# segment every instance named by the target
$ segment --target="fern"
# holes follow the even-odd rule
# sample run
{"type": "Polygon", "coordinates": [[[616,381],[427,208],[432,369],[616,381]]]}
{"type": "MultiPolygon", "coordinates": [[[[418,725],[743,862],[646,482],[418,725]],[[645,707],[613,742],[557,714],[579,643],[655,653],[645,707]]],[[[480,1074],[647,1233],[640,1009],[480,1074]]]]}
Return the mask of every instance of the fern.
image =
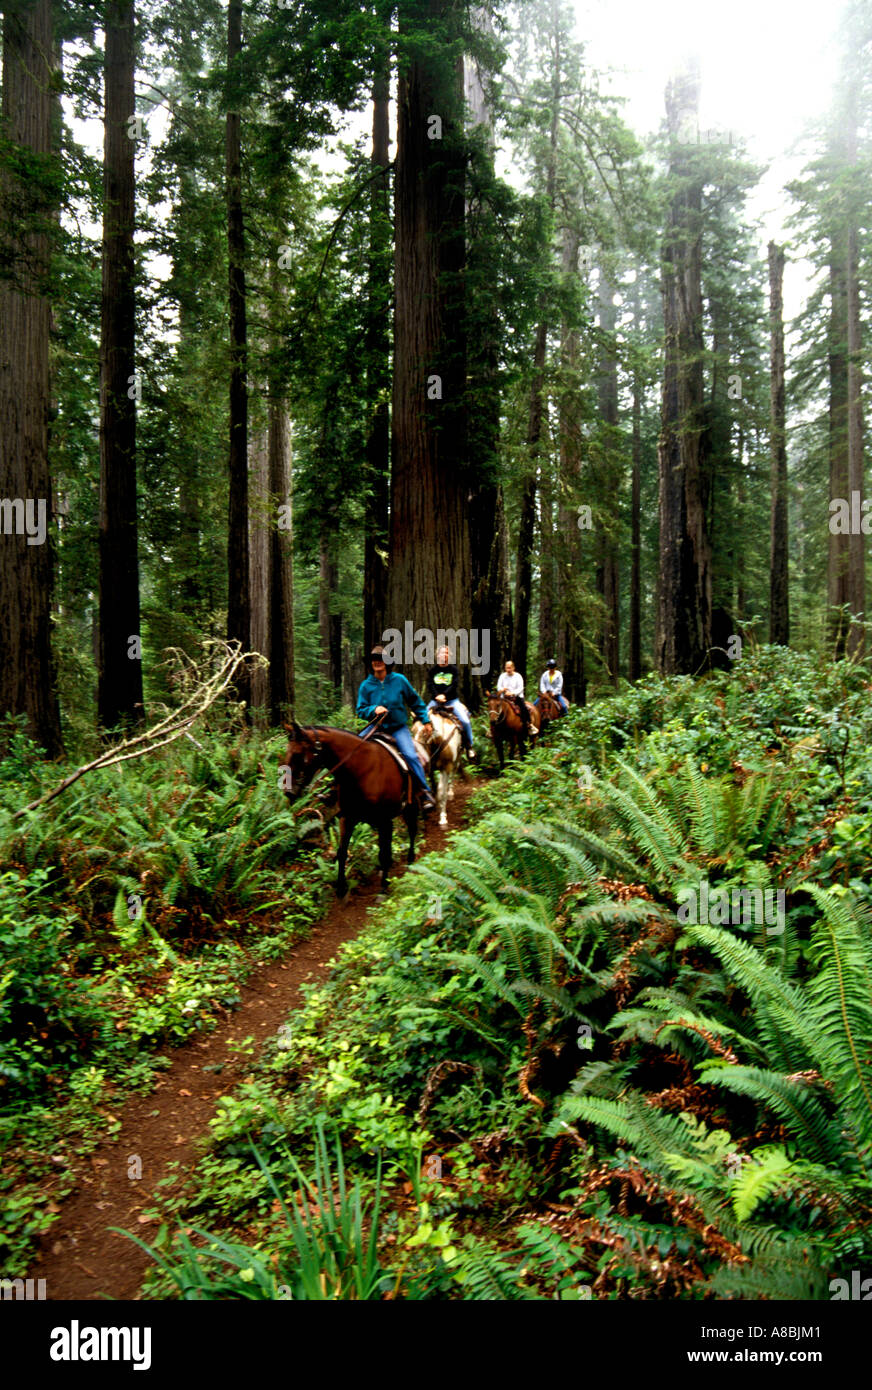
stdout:
{"type": "Polygon", "coordinates": [[[747,1221],[756,1209],[776,1188],[784,1183],[792,1173],[791,1161],[782,1149],[773,1147],[754,1151],[749,1163],[742,1166],[733,1183],[731,1196],[736,1217],[740,1222],[747,1221]]]}

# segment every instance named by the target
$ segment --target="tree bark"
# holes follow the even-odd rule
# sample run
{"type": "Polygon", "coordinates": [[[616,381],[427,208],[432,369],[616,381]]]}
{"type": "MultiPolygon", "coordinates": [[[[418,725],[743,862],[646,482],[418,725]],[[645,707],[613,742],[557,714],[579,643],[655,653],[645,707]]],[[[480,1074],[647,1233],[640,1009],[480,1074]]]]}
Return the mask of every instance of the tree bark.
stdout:
{"type": "MultiPolygon", "coordinates": [[[[849,504],[847,340],[848,336],[847,247],[843,237],[836,231],[833,238],[830,272],[830,299],[831,303],[828,359],[829,381],[829,499],[846,499],[849,504]]],[[[850,605],[850,535],[830,531],[828,543],[827,596],[829,610],[828,639],[836,660],[846,655],[847,627],[843,610],[850,605]]]]}
{"type": "MultiPolygon", "coordinates": [[[[658,613],[656,644],[657,665],[661,674],[694,673],[705,663],[711,642],[711,547],[706,525],[702,489],[703,459],[702,455],[703,357],[701,280],[701,226],[702,184],[691,151],[676,143],[669,167],[676,188],[670,207],[664,244],[662,286],[665,336],[665,355],[659,447],[660,519],[658,613]]],[[[674,80],[667,89],[667,114],[670,133],[675,142],[684,116],[695,121],[698,108],[698,75],[692,72],[674,80]]]]}
{"type": "Polygon", "coordinates": [[[293,507],[290,428],[285,401],[276,394],[270,399],[268,449],[269,471],[269,491],[272,505],[288,508],[282,515],[282,527],[274,519],[270,529],[269,608],[268,655],[270,662],[270,714],[273,725],[279,724],[295,701],[293,542],[293,507]]]}
{"type": "Polygon", "coordinates": [[[596,532],[597,554],[597,588],[603,603],[598,645],[603,668],[615,687],[619,680],[620,605],[618,551],[615,535],[618,522],[617,514],[621,483],[617,436],[618,424],[618,385],[617,366],[613,345],[617,319],[613,289],[601,270],[599,282],[599,323],[604,345],[602,351],[598,381],[599,413],[605,429],[601,498],[602,515],[596,532]]]}
{"type": "Polygon", "coordinates": [[[556,645],[555,606],[556,574],[554,536],[555,525],[552,481],[547,468],[548,460],[543,465],[539,483],[540,511],[540,541],[539,648],[539,659],[544,662],[551,656],[556,645]]]}
{"type": "MultiPolygon", "coordinates": [[[[2,251],[10,254],[10,278],[0,279],[0,498],[4,504],[0,537],[0,714],[26,715],[28,734],[52,756],[62,753],[62,739],[51,640],[51,607],[54,561],[51,533],[53,493],[48,454],[50,308],[46,283],[50,253],[48,226],[54,216],[54,196],[35,181],[19,177],[9,165],[0,168],[0,200],[8,217],[19,222],[12,230],[13,243],[2,251]],[[34,526],[29,536],[26,507],[29,500],[34,526]]],[[[39,0],[27,7],[7,8],[3,24],[2,124],[6,138],[48,167],[52,150],[53,60],[52,10],[50,0],[39,0]]]]}
{"type": "MultiPolygon", "coordinates": [[[[576,323],[565,317],[562,327],[560,352],[561,366],[561,384],[557,404],[558,416],[560,487],[557,504],[557,522],[553,545],[556,564],[555,636],[553,643],[544,645],[541,654],[543,661],[555,656],[563,672],[565,695],[574,702],[584,703],[584,664],[582,598],[582,549],[576,508],[582,474],[579,363],[579,337],[576,323]]],[[[579,236],[576,229],[565,227],[563,231],[562,268],[565,284],[578,273],[579,236]]]]}
{"type": "MultiPolygon", "coordinates": [[[[852,189],[848,210],[846,245],[847,260],[846,275],[847,355],[846,373],[847,403],[848,495],[863,497],[864,472],[863,367],[863,342],[861,316],[857,198],[852,189]]],[[[865,615],[865,535],[860,527],[852,529],[849,545],[848,599],[852,616],[859,621],[852,622],[848,637],[848,655],[862,655],[865,647],[864,630],[861,625],[865,615]]],[[[856,177],[857,155],[857,83],[851,80],[848,93],[847,128],[847,164],[851,175],[856,177]]]]}
{"type": "MultiPolygon", "coordinates": [[[[403,632],[406,621],[416,631],[471,628],[472,571],[468,501],[475,484],[466,465],[466,338],[463,275],[465,260],[465,157],[462,103],[463,64],[445,57],[447,45],[436,46],[407,60],[398,81],[398,145],[395,172],[395,306],[390,553],[386,626],[403,632]],[[442,122],[439,139],[431,120],[435,113],[442,122]]],[[[433,0],[429,11],[436,33],[444,34],[453,11],[447,0],[433,0]]],[[[460,665],[461,693],[470,695],[469,669],[460,665]]],[[[420,682],[423,662],[405,673],[420,682]]]]}
{"type": "MultiPolygon", "coordinates": [[[[469,467],[475,483],[470,503],[470,540],[472,567],[472,627],[481,633],[489,633],[490,670],[473,684],[471,706],[474,711],[481,706],[481,685],[488,687],[512,653],[513,627],[508,564],[508,538],[502,485],[499,480],[499,451],[501,408],[499,373],[500,321],[488,240],[484,237],[471,240],[467,277],[470,319],[474,317],[475,328],[468,336],[467,410],[469,467]]],[[[481,185],[493,179],[493,139],[486,87],[479,66],[467,59],[464,65],[464,89],[470,124],[483,127],[485,136],[476,156],[481,168],[481,185]]],[[[473,24],[492,32],[483,8],[472,10],[473,24]]],[[[490,216],[485,194],[477,214],[486,224],[490,216]]],[[[489,227],[491,236],[497,235],[492,220],[489,227]]]]}
{"type": "Polygon", "coordinates": [[[135,20],[133,0],[106,0],[105,19],[104,195],[100,375],[100,534],[98,715],[104,729],[144,722],[142,660],[130,656],[130,638],[140,636],[136,458],[135,277],[134,244],[135,216],[135,142],[128,124],[135,107],[135,20]]]}
{"type": "MultiPolygon", "coordinates": [[[[266,655],[270,625],[269,602],[270,519],[269,478],[269,427],[267,422],[256,431],[250,441],[249,460],[250,493],[249,502],[249,579],[250,621],[249,644],[251,650],[266,655]]],[[[258,721],[263,727],[269,702],[270,677],[268,668],[258,666],[251,674],[250,697],[252,708],[261,711],[258,721]]]]}
{"type": "Polygon", "coordinates": [[[372,169],[382,171],[371,183],[368,285],[369,315],[367,327],[367,398],[370,422],[366,450],[370,494],[366,512],[364,546],[364,662],[368,671],[368,652],[382,638],[387,594],[387,554],[389,525],[390,425],[389,397],[390,379],[389,310],[386,303],[385,280],[389,273],[388,262],[391,239],[389,169],[389,64],[386,58],[373,83],[372,169]]]}
{"type": "MultiPolygon", "coordinates": [[[[229,291],[230,364],[229,411],[228,601],[227,640],[240,642],[243,650],[249,649],[250,612],[248,530],[248,402],[247,379],[247,320],[245,258],[245,238],[241,178],[241,118],[238,111],[229,109],[226,116],[225,139],[229,291]]],[[[242,44],[241,22],[242,0],[229,0],[227,54],[229,79],[232,84],[242,44]]],[[[250,676],[247,670],[239,673],[235,683],[235,692],[240,701],[250,702],[250,676]]],[[[236,101],[230,96],[231,108],[236,101]]]]}
{"type": "Polygon", "coordinates": [[[788,528],[787,461],[785,422],[785,364],[783,314],[783,272],[785,257],[783,249],[770,242],[768,246],[770,301],[770,446],[771,468],[770,573],[770,614],[769,635],[771,643],[788,646],[790,634],[788,571],[788,528]]]}
{"type": "Polygon", "coordinates": [[[533,557],[536,515],[537,477],[541,454],[543,415],[544,372],[547,346],[547,324],[543,321],[538,325],[534,350],[533,369],[528,417],[527,438],[528,471],[523,482],[516,563],[514,642],[513,657],[517,670],[525,672],[528,656],[529,619],[532,595],[533,557]]]}
{"type": "Polygon", "coordinates": [[[322,671],[327,706],[332,706],[340,695],[342,679],[342,623],[341,614],[331,613],[331,600],[337,586],[337,568],[326,529],[321,531],[319,559],[319,632],[322,657],[322,671]]]}
{"type": "Polygon", "coordinates": [[[632,403],[632,466],[631,489],[631,565],[629,611],[628,679],[632,682],[641,677],[641,451],[641,425],[642,385],[638,368],[633,372],[632,403]]]}

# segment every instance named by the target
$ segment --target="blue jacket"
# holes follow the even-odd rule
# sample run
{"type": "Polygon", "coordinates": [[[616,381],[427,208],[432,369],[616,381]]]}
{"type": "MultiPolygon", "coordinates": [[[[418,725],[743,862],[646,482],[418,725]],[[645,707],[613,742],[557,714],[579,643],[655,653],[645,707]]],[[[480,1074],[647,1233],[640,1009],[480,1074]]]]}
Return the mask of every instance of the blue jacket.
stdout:
{"type": "Polygon", "coordinates": [[[377,680],[374,675],[367,676],[359,688],[357,703],[357,715],[370,722],[374,717],[376,707],[382,705],[389,711],[380,725],[388,732],[407,725],[407,706],[425,725],[431,721],[423,701],[406,678],[400,673],[388,671],[383,682],[377,680]]]}

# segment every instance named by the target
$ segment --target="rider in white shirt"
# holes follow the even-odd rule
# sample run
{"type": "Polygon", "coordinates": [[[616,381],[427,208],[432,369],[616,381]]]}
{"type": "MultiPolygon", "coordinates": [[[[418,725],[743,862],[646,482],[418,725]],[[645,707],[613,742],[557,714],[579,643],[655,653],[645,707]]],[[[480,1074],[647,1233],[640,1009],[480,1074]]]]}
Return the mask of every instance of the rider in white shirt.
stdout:
{"type": "Polygon", "coordinates": [[[510,660],[506,660],[504,671],[500,676],[497,683],[497,692],[508,696],[513,699],[523,724],[525,735],[529,735],[536,730],[531,730],[529,712],[524,696],[524,681],[522,675],[515,671],[514,663],[510,660]]]}

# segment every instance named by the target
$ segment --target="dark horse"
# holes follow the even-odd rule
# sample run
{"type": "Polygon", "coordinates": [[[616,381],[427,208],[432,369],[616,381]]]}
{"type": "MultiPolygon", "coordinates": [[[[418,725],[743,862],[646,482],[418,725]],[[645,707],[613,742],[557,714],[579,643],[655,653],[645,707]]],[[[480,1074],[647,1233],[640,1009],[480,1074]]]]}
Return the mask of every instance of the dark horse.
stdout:
{"type": "Polygon", "coordinates": [[[547,724],[565,716],[564,712],[554,695],[547,691],[540,694],[538,707],[540,715],[541,729],[543,735],[547,724]]]}
{"type": "MultiPolygon", "coordinates": [[[[526,750],[523,724],[514,700],[504,695],[487,693],[491,734],[496,748],[501,772],[504,766],[504,747],[507,742],[512,752],[524,758],[526,750]]],[[[540,725],[539,711],[529,702],[525,702],[530,715],[530,727],[538,731],[540,725]]]]}
{"type": "Polygon", "coordinates": [[[383,745],[350,732],[324,726],[302,727],[294,722],[285,727],[291,739],[282,763],[285,793],[292,802],[306,787],[320,767],[332,772],[338,789],[340,836],[336,890],[340,897],[348,892],[345,868],[350,840],[356,826],[363,821],[378,832],[382,889],[387,886],[387,877],[392,864],[392,821],[401,814],[409,831],[408,863],[413,863],[419,808],[409,787],[409,779],[383,745]]]}

